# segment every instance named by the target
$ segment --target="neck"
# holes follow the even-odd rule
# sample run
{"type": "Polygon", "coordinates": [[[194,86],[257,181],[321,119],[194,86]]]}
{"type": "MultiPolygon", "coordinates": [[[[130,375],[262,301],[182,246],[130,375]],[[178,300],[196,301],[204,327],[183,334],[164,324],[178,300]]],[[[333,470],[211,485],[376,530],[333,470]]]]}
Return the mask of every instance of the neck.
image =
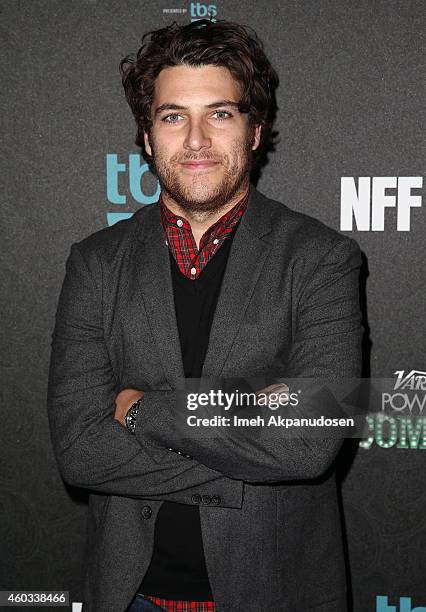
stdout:
{"type": "Polygon", "coordinates": [[[178,202],[171,197],[168,193],[162,190],[161,197],[164,203],[175,215],[183,217],[189,222],[196,243],[198,248],[202,236],[211,226],[238,203],[246,193],[249,187],[248,183],[245,183],[231,199],[218,209],[211,211],[189,211],[181,207],[178,202]]]}

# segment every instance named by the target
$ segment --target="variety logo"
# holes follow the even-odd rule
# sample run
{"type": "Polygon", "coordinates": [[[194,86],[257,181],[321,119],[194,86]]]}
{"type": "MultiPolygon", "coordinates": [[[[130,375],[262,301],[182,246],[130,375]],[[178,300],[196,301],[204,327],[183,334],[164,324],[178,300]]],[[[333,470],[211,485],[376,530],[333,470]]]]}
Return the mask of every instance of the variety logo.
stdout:
{"type": "Polygon", "coordinates": [[[397,379],[395,383],[394,389],[396,390],[400,388],[404,389],[407,388],[411,390],[422,390],[426,391],[426,371],[412,370],[406,375],[404,376],[405,370],[395,371],[395,375],[397,375],[397,379]]]}
{"type": "Polygon", "coordinates": [[[359,177],[357,187],[355,177],[341,177],[341,213],[340,230],[345,231],[353,231],[353,220],[355,220],[355,229],[359,231],[384,231],[385,217],[386,208],[396,208],[396,231],[409,231],[411,227],[411,220],[412,208],[422,207],[422,197],[411,193],[412,189],[420,189],[423,185],[423,180],[421,176],[414,177],[359,177]],[[388,189],[396,190],[394,194],[387,194],[388,189]]]}
{"type": "Polygon", "coordinates": [[[412,370],[407,373],[403,370],[399,370],[394,373],[397,377],[394,383],[393,392],[381,392],[381,413],[371,414],[366,417],[369,435],[364,439],[360,441],[360,446],[365,449],[369,449],[374,442],[382,448],[397,448],[426,450],[426,416],[423,416],[423,412],[426,407],[426,372],[418,370],[412,370]]]}
{"type": "Polygon", "coordinates": [[[395,372],[397,378],[394,385],[394,393],[390,393],[386,392],[382,393],[382,412],[388,408],[394,412],[403,413],[408,411],[410,415],[415,411],[422,415],[426,400],[426,372],[417,370],[412,370],[405,375],[405,370],[400,370],[395,372]]]}
{"type": "Polygon", "coordinates": [[[399,604],[394,605],[388,604],[388,596],[381,595],[376,597],[376,612],[426,612],[426,607],[424,606],[412,607],[411,597],[399,597],[399,604]]]}

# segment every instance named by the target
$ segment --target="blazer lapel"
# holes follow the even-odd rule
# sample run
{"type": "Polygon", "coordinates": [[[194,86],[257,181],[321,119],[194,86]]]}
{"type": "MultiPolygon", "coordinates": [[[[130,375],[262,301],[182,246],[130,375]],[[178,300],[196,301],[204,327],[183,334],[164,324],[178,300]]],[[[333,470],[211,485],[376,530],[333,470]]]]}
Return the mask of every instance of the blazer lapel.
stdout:
{"type": "Polygon", "coordinates": [[[141,209],[137,228],[135,244],[135,269],[143,301],[153,336],[156,340],[159,356],[162,363],[166,378],[172,388],[175,388],[179,380],[184,378],[184,371],[181,353],[181,348],[175,311],[169,252],[160,216],[160,209],[158,204],[152,204],[141,209]]]}
{"type": "Polygon", "coordinates": [[[263,237],[271,231],[270,214],[265,197],[250,184],[250,191],[248,205],[236,232],[229,256],[210,334],[209,343],[202,372],[203,377],[216,377],[220,376],[254,290],[263,268],[271,246],[263,237]]]}

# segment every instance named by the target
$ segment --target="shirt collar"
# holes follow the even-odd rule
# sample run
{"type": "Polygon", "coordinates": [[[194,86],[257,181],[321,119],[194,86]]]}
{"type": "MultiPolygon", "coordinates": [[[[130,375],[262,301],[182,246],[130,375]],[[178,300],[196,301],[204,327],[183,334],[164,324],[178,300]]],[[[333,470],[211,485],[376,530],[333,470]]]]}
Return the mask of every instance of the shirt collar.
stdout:
{"type": "MultiPolygon", "coordinates": [[[[217,235],[227,228],[232,227],[240,220],[247,207],[249,196],[249,188],[244,196],[228,211],[206,230],[203,236],[214,233],[217,235]]],[[[166,233],[168,227],[180,227],[191,231],[191,227],[188,221],[182,216],[175,215],[165,204],[160,193],[160,213],[163,226],[166,233]],[[179,219],[183,224],[178,223],[179,219]]]]}

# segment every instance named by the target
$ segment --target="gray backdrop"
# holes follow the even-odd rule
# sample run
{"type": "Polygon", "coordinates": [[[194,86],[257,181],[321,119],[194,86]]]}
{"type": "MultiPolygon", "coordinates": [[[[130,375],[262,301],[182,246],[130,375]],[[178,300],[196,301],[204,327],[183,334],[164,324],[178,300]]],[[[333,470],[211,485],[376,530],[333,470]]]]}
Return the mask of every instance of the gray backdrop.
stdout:
{"type": "MultiPolygon", "coordinates": [[[[60,478],[51,448],[45,404],[51,335],[57,300],[71,243],[107,225],[110,213],[130,214],[143,204],[129,190],[128,154],[136,154],[134,122],[122,91],[117,65],[123,56],[138,49],[143,32],[176,21],[183,24],[202,14],[208,3],[130,0],[2,0],[0,4],[2,157],[1,188],[1,286],[2,290],[0,472],[0,589],[69,589],[73,601],[80,601],[86,509],[86,492],[65,487],[60,478]],[[126,204],[108,201],[106,154],[127,165],[117,184],[126,204]],[[181,14],[171,14],[169,9],[185,9],[181,14]]],[[[425,4],[420,0],[349,1],[345,0],[259,0],[255,2],[215,2],[216,17],[235,20],[256,28],[280,77],[277,125],[281,139],[256,184],[262,192],[339,230],[341,226],[341,200],[347,206],[351,184],[357,186],[358,177],[388,177],[384,196],[394,196],[396,207],[385,208],[384,231],[344,231],[356,239],[365,253],[362,294],[366,327],[364,374],[393,379],[395,371],[425,370],[425,209],[420,206],[411,208],[411,231],[398,230],[397,207],[406,205],[403,194],[392,188],[398,177],[414,177],[412,195],[422,204],[423,149],[424,59],[425,4]],[[348,191],[341,191],[341,177],[351,177],[348,191]]],[[[410,597],[411,606],[426,606],[426,527],[425,450],[420,443],[409,449],[383,447],[376,438],[369,448],[345,448],[339,464],[348,548],[348,562],[355,612],[376,611],[376,597],[381,595],[397,606],[400,597],[410,597]]],[[[156,189],[156,180],[147,173],[141,179],[146,202],[156,189]]],[[[380,207],[378,192],[373,190],[373,206],[380,207]]]]}

